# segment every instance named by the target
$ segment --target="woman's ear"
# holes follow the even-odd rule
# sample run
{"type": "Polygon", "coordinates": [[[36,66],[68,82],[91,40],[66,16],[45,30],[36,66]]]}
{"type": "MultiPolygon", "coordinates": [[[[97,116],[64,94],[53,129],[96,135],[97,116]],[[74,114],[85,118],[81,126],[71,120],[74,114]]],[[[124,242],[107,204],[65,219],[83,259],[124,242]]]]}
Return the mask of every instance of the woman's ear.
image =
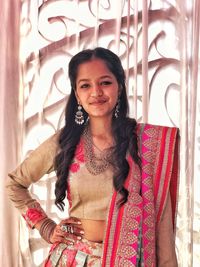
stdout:
{"type": "Polygon", "coordinates": [[[79,105],[80,103],[80,102],[77,92],[75,90],[75,96],[78,103],[79,105]]]}

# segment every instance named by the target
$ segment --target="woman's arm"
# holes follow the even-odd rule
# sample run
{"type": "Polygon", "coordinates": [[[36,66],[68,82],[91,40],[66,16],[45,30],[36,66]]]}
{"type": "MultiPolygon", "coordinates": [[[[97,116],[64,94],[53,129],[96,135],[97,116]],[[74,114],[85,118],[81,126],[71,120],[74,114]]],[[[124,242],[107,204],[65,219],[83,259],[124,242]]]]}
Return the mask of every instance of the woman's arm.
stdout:
{"type": "Polygon", "coordinates": [[[58,132],[48,139],[43,143],[26,158],[14,171],[9,173],[6,185],[8,195],[10,199],[14,204],[14,205],[21,213],[27,222],[30,228],[34,228],[35,224],[47,217],[45,213],[38,202],[31,196],[28,189],[31,184],[36,182],[44,175],[53,171],[53,164],[54,158],[57,152],[58,146],[57,142],[58,136],[58,132]]]}
{"type": "Polygon", "coordinates": [[[173,230],[172,218],[172,214],[171,201],[169,194],[168,194],[166,206],[163,213],[162,217],[157,229],[157,253],[158,267],[176,267],[178,266],[177,261],[175,250],[175,238],[173,230]]]}

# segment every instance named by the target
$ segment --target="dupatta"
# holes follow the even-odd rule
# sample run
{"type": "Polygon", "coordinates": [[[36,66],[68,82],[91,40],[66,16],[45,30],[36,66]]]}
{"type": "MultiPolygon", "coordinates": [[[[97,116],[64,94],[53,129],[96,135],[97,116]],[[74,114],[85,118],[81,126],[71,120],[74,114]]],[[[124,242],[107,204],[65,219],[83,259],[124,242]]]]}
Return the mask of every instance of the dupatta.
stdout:
{"type": "Polygon", "coordinates": [[[170,193],[172,206],[172,213],[173,227],[175,225],[178,184],[178,129],[174,128],[150,125],[151,124],[138,124],[138,142],[142,166],[142,170],[135,164],[130,156],[127,159],[130,166],[129,174],[126,180],[125,186],[129,192],[128,200],[120,209],[117,204],[121,196],[114,191],[109,209],[102,261],[102,267],[117,267],[124,266],[129,267],[137,266],[138,261],[142,257],[143,267],[156,266],[156,227],[160,222],[167,199],[168,193],[170,193]],[[141,240],[142,249],[139,245],[141,240]]]}

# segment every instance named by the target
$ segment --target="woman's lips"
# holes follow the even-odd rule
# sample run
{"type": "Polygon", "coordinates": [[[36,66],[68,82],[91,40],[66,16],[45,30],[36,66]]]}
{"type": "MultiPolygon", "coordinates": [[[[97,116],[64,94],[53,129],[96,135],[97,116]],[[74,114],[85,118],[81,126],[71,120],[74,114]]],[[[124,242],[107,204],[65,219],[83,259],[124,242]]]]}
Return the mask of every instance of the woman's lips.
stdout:
{"type": "Polygon", "coordinates": [[[102,99],[101,100],[97,100],[90,102],[90,105],[99,105],[103,104],[108,100],[102,99]]]}

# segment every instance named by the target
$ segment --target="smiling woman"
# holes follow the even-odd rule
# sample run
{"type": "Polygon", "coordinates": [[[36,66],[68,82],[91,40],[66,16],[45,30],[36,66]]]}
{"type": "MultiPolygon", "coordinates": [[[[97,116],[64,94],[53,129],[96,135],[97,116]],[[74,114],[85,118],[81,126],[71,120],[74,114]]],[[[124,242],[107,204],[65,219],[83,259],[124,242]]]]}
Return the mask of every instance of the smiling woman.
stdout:
{"type": "Polygon", "coordinates": [[[108,68],[103,60],[99,59],[92,59],[90,62],[83,63],[79,66],[78,71],[76,89],[76,96],[78,101],[80,105],[82,105],[84,109],[88,114],[90,118],[91,124],[93,117],[101,117],[101,121],[103,119],[111,121],[113,111],[116,105],[120,91],[116,78],[108,68]]]}
{"type": "Polygon", "coordinates": [[[42,237],[48,242],[52,244],[48,257],[45,262],[45,267],[91,266],[95,267],[106,266],[164,266],[177,267],[173,232],[175,220],[177,183],[178,154],[178,130],[174,128],[164,127],[147,124],[140,124],[128,117],[128,105],[125,82],[125,74],[119,57],[108,49],[99,47],[95,49],[84,50],[74,56],[69,63],[69,76],[71,84],[71,93],[66,107],[65,118],[65,126],[41,145],[14,171],[10,173],[7,185],[9,197],[21,211],[30,228],[38,229],[42,237]],[[38,181],[44,174],[49,173],[55,169],[57,176],[57,181],[55,186],[56,206],[64,211],[64,200],[67,196],[69,203],[69,218],[62,220],[57,224],[48,217],[38,202],[29,195],[28,188],[31,183],[38,181]]]}

